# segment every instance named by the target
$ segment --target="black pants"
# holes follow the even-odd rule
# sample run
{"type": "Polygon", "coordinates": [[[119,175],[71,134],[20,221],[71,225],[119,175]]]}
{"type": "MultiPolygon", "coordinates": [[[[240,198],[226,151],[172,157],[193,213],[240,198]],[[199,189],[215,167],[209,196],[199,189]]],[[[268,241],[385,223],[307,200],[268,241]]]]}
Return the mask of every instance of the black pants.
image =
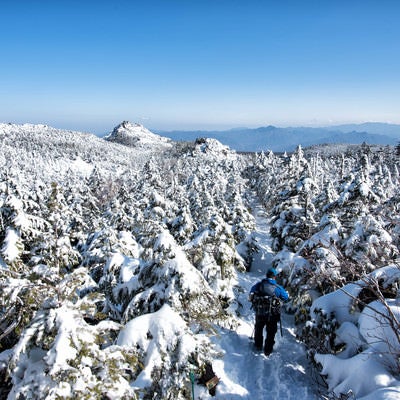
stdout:
{"type": "Polygon", "coordinates": [[[256,315],[255,330],[255,334],[254,339],[256,348],[263,349],[263,330],[266,326],[266,336],[264,344],[264,353],[269,354],[272,352],[275,341],[274,340],[277,329],[278,322],[280,321],[280,314],[276,315],[256,315]]]}

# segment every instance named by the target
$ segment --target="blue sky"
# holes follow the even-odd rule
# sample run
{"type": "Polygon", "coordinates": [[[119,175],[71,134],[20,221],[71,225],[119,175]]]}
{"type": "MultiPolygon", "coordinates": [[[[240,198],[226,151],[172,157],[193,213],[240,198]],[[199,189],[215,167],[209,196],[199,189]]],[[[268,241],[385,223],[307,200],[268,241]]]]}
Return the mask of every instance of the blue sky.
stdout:
{"type": "Polygon", "coordinates": [[[376,121],[400,123],[400,1],[392,0],[329,0],[266,1],[257,0],[163,0],[120,1],[50,0],[0,0],[0,122],[43,123],[58,127],[104,134],[124,119],[141,123],[153,130],[190,129],[222,129],[241,126],[255,127],[268,125],[287,126],[299,125],[318,126],[352,122],[376,121]]]}

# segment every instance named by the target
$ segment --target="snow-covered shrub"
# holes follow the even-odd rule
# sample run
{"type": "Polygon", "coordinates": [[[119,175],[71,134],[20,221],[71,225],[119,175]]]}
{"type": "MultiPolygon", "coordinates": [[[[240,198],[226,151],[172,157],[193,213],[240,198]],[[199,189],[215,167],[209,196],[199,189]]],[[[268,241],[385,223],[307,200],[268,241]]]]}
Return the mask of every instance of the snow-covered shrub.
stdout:
{"type": "MultiPolygon", "coordinates": [[[[46,126],[17,126],[0,124],[0,271],[1,275],[0,322],[1,333],[0,378],[5,378],[14,399],[18,391],[27,398],[48,398],[75,396],[82,398],[128,398],[143,397],[188,398],[188,367],[198,369],[216,355],[208,338],[218,327],[237,328],[237,314],[243,310],[237,297],[243,295],[238,272],[249,268],[255,244],[252,240],[254,224],[247,202],[256,192],[266,208],[266,218],[273,217],[277,255],[274,262],[290,292],[298,320],[304,321],[309,313],[320,320],[306,324],[312,330],[322,326],[317,344],[328,346],[343,358],[357,356],[368,343],[359,332],[357,320],[341,319],[336,307],[329,309],[316,298],[362,276],[366,263],[379,267],[397,254],[392,248],[398,244],[398,169],[387,151],[376,157],[353,151],[337,155],[308,155],[300,147],[292,155],[239,155],[214,140],[200,140],[196,143],[175,144],[150,135],[141,128],[125,123],[120,126],[126,139],[111,142],[89,135],[57,130],[46,126]],[[115,343],[124,324],[136,329],[128,346],[121,347],[115,343]],[[337,322],[336,336],[329,336],[333,328],[331,314],[337,322]],[[139,327],[148,322],[149,330],[141,332],[139,327]],[[388,178],[384,184],[378,185],[385,174],[388,178]],[[351,341],[356,328],[360,336],[351,341]],[[357,242],[366,248],[361,253],[357,242]],[[137,128],[145,137],[137,137],[137,128]],[[135,135],[126,141],[127,133],[135,135]]],[[[365,305],[377,299],[362,286],[357,299],[338,304],[355,316],[366,312],[365,305]]],[[[388,293],[393,293],[395,287],[386,279],[388,293]]]]}
{"type": "Polygon", "coordinates": [[[328,389],[333,392],[336,396],[341,396],[349,393],[355,396],[356,399],[364,400],[369,399],[394,399],[398,397],[399,392],[399,381],[389,374],[376,355],[369,352],[363,352],[353,357],[347,359],[343,359],[330,354],[319,354],[315,355],[315,360],[322,365],[321,374],[326,375],[327,379],[328,389]],[[388,396],[383,395],[379,397],[382,392],[386,392],[388,396]],[[395,395],[391,398],[391,393],[395,395]]]}
{"type": "MultiPolygon", "coordinates": [[[[120,328],[119,324],[105,320],[105,315],[100,313],[105,300],[100,294],[96,295],[97,285],[88,275],[86,269],[81,268],[68,275],[54,287],[47,285],[33,285],[27,280],[25,290],[19,286],[22,282],[18,280],[18,294],[15,288],[11,295],[22,300],[25,307],[30,304],[33,317],[27,321],[20,331],[18,341],[9,354],[7,372],[13,384],[8,399],[20,399],[22,395],[27,399],[56,399],[60,397],[67,398],[101,398],[101,396],[112,396],[120,398],[131,398],[136,396],[129,383],[141,368],[140,355],[133,349],[126,351],[112,345],[120,328]],[[23,295],[31,297],[28,301],[23,295]]],[[[18,317],[24,317],[23,313],[19,312],[18,317]]]]}
{"type": "Polygon", "coordinates": [[[93,326],[86,323],[77,307],[65,303],[59,308],[44,309],[38,312],[29,327],[23,333],[11,356],[8,369],[13,383],[8,399],[18,399],[22,397],[28,399],[57,399],[61,397],[65,399],[110,397],[115,398],[136,398],[135,392],[129,384],[141,370],[140,354],[134,349],[123,349],[118,346],[109,345],[111,336],[121,328],[118,324],[107,321],[101,322],[93,326]]]}
{"type": "Polygon", "coordinates": [[[154,396],[164,399],[186,399],[190,397],[189,384],[189,373],[191,368],[199,369],[210,356],[210,344],[205,337],[196,337],[188,327],[187,323],[169,305],[165,304],[156,312],[140,316],[129,321],[119,333],[117,344],[124,349],[136,349],[141,353],[147,355],[143,364],[143,369],[137,378],[134,384],[135,389],[143,393],[145,397],[154,396]]]}
{"type": "Polygon", "coordinates": [[[344,254],[362,263],[366,266],[366,270],[370,271],[376,267],[373,266],[380,266],[385,264],[388,260],[392,259],[398,254],[398,250],[392,243],[392,239],[388,232],[384,229],[377,219],[370,215],[366,215],[356,222],[353,230],[349,236],[344,242],[343,246],[344,254]]]}
{"type": "MultiPolygon", "coordinates": [[[[201,319],[218,321],[222,323],[227,318],[209,285],[204,277],[188,260],[185,253],[179,247],[168,231],[164,230],[153,241],[152,260],[143,259],[136,264],[137,270],[130,279],[123,282],[120,277],[114,289],[115,294],[120,293],[118,304],[121,304],[121,312],[125,321],[144,312],[156,312],[166,303],[172,306],[183,314],[187,320],[197,320],[201,319]]],[[[122,265],[125,271],[128,267],[134,266],[129,259],[126,260],[122,265]]]]}
{"type": "MultiPolygon", "coordinates": [[[[384,295],[398,296],[398,285],[400,281],[400,268],[395,265],[390,265],[383,268],[378,269],[356,282],[347,285],[314,301],[311,310],[312,320],[308,322],[303,330],[303,339],[309,346],[313,346],[317,352],[314,356],[314,360],[322,366],[321,374],[326,375],[329,389],[337,395],[344,394],[351,390],[358,399],[382,388],[398,385],[398,377],[400,354],[400,310],[397,299],[387,299],[384,295]],[[315,346],[315,338],[324,337],[323,346],[315,346]],[[359,379],[363,371],[371,371],[369,379],[359,379]],[[334,328],[326,331],[327,326],[334,328]]],[[[323,343],[320,339],[317,343],[323,343]]]]}
{"type": "Polygon", "coordinates": [[[327,314],[324,310],[317,308],[313,308],[313,320],[307,322],[298,337],[305,343],[308,348],[318,352],[326,353],[335,352],[335,340],[336,330],[339,325],[333,313],[327,314]]]}
{"type": "Polygon", "coordinates": [[[360,333],[372,351],[380,356],[381,362],[391,370],[396,372],[400,370],[400,306],[398,300],[390,299],[383,302],[377,300],[368,304],[364,309],[359,318],[359,325],[360,333]]]}

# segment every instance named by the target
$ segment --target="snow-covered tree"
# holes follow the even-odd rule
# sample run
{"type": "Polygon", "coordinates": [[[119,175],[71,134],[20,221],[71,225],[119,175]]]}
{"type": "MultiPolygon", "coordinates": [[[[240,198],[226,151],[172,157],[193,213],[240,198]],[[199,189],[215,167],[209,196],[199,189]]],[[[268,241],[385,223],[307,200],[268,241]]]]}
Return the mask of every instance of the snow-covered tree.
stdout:
{"type": "MultiPolygon", "coordinates": [[[[122,123],[110,141],[75,132],[61,131],[45,126],[0,124],[0,346],[0,377],[5,383],[3,393],[10,398],[146,398],[189,399],[189,372],[193,370],[198,376],[205,364],[220,356],[217,332],[237,331],[244,308],[242,286],[258,244],[254,239],[255,222],[249,203],[257,197],[265,209],[266,224],[270,222],[276,254],[273,260],[290,292],[292,300],[287,309],[295,311],[299,327],[298,335],[309,346],[320,352],[314,359],[323,364],[330,381],[330,389],[339,394],[337,370],[328,366],[333,356],[357,364],[365,348],[383,353],[390,347],[391,355],[397,352],[396,334],[387,337],[386,347],[376,347],[368,332],[372,329],[382,338],[380,326],[371,322],[397,314],[395,299],[398,280],[381,271],[397,257],[400,234],[398,211],[399,166],[393,148],[357,147],[317,150],[299,148],[291,154],[238,154],[213,139],[200,139],[193,143],[175,143],[155,135],[138,125],[122,123]],[[370,288],[364,281],[371,276],[377,278],[378,286],[370,288]],[[356,286],[353,298],[343,292],[356,286]]],[[[394,375],[379,367],[392,383],[394,375]]]]}

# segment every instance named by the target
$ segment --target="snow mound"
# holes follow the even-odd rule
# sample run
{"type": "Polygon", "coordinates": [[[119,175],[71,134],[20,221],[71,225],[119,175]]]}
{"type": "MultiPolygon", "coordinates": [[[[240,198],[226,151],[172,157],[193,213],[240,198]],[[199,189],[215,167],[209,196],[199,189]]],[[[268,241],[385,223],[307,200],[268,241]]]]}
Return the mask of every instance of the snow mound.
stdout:
{"type": "Polygon", "coordinates": [[[337,395],[351,391],[359,398],[370,394],[378,390],[393,386],[398,388],[398,381],[391,376],[380,362],[376,360],[376,355],[366,351],[355,356],[349,359],[342,359],[330,354],[317,354],[315,358],[323,367],[321,374],[327,376],[327,382],[329,386],[329,390],[334,392],[337,395]]]}
{"type": "Polygon", "coordinates": [[[111,134],[110,134],[103,139],[112,142],[114,142],[133,147],[147,148],[158,147],[171,147],[171,140],[165,137],[160,136],[153,133],[149,130],[140,124],[136,123],[132,123],[128,121],[124,121],[116,127],[115,127],[111,134]]]}
{"type": "Polygon", "coordinates": [[[335,354],[315,354],[315,361],[322,366],[321,374],[325,377],[330,389],[336,395],[347,394],[351,391],[356,399],[388,399],[397,398],[400,388],[398,377],[399,340],[398,331],[398,322],[400,318],[400,308],[398,299],[381,299],[368,302],[361,311],[354,308],[354,301],[359,298],[361,291],[368,286],[368,282],[378,282],[383,289],[396,282],[399,276],[399,270],[397,265],[392,264],[373,271],[365,278],[354,283],[350,283],[339,289],[323,296],[314,301],[311,310],[311,316],[318,321],[317,311],[321,310],[327,315],[334,316],[339,325],[335,333],[335,344],[345,344],[344,350],[335,354]]]}
{"type": "Polygon", "coordinates": [[[38,139],[41,135],[50,138],[73,138],[77,136],[87,138],[87,136],[92,134],[88,133],[56,128],[43,124],[34,124],[26,123],[22,124],[4,123],[0,123],[0,138],[8,136],[13,134],[24,135],[30,134],[37,135],[38,139]]]}
{"type": "Polygon", "coordinates": [[[227,146],[222,144],[222,143],[215,139],[209,138],[198,138],[195,143],[197,152],[202,153],[214,155],[219,155],[221,154],[225,156],[231,155],[236,153],[227,146]]]}
{"type": "Polygon", "coordinates": [[[155,367],[162,364],[162,359],[166,358],[170,355],[178,348],[178,354],[175,360],[176,366],[184,364],[188,356],[196,346],[196,342],[189,332],[185,322],[169,305],[165,304],[160,310],[154,313],[146,314],[129,321],[120,332],[117,341],[118,346],[139,348],[147,354],[143,371],[139,375],[134,384],[135,387],[140,388],[151,386],[152,382],[152,372],[155,367]]]}
{"type": "Polygon", "coordinates": [[[368,344],[374,351],[375,353],[380,354],[381,361],[395,370],[397,366],[398,348],[398,332],[396,332],[395,326],[391,326],[391,321],[400,321],[400,308],[398,304],[396,304],[397,300],[392,299],[388,299],[386,305],[384,305],[378,301],[371,302],[362,312],[358,321],[360,333],[368,344]]]}

